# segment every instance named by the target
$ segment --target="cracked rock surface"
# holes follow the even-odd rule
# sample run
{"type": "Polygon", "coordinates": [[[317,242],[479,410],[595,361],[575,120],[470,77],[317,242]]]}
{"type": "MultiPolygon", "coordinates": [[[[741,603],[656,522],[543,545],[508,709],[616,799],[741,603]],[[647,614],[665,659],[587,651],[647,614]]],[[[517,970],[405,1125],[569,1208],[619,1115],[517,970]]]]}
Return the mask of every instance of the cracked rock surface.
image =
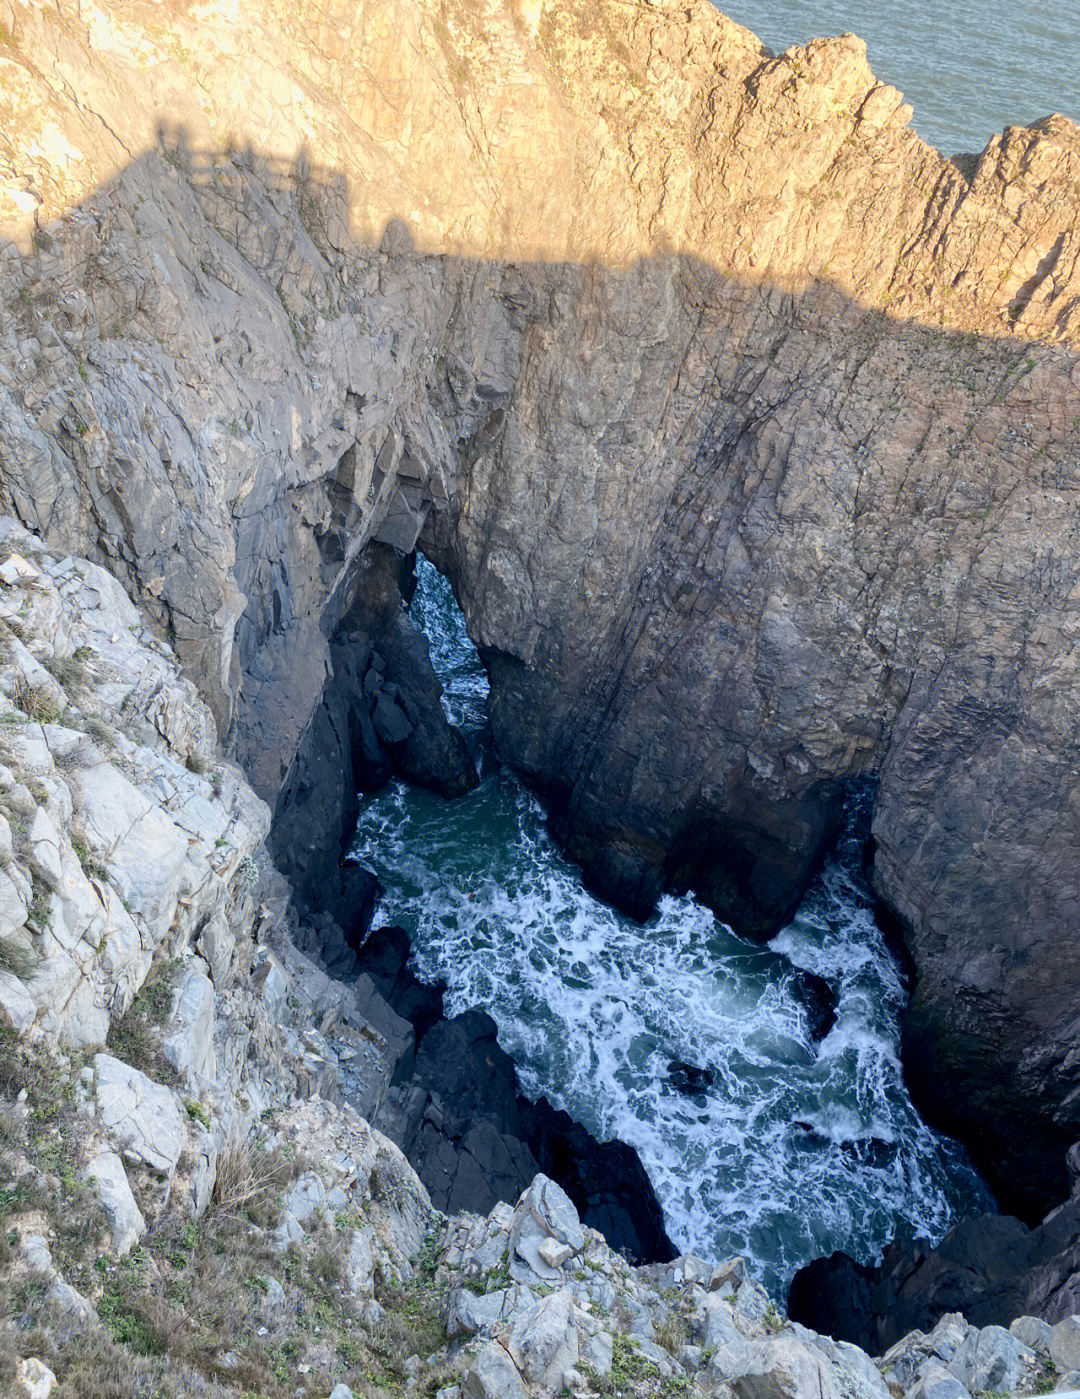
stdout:
{"type": "Polygon", "coordinates": [[[913,135],[900,93],[876,81],[852,35],[775,55],[707,4],[448,4],[401,13],[381,0],[268,3],[246,18],[241,46],[231,6],[185,8],[163,27],[143,0],[106,0],[92,9],[2,0],[0,190],[0,503],[61,550],[75,549],[113,570],[168,636],[258,793],[273,802],[289,774],[332,664],[328,639],[350,606],[361,552],[374,540],[407,553],[419,542],[449,575],[492,678],[492,723],[502,753],[550,796],[560,837],[600,891],[642,913],[664,887],[691,886],[743,931],[765,935],[788,916],[834,827],[843,783],[876,778],[874,884],[902,924],[919,975],[909,1017],[907,1057],[922,1104],[973,1143],[995,1186],[1029,1219],[1065,1195],[1064,1148],[1080,1134],[1078,906],[1077,566],[1080,520],[1079,132],[1061,116],[996,136],[977,158],[950,163],[913,135]]]}

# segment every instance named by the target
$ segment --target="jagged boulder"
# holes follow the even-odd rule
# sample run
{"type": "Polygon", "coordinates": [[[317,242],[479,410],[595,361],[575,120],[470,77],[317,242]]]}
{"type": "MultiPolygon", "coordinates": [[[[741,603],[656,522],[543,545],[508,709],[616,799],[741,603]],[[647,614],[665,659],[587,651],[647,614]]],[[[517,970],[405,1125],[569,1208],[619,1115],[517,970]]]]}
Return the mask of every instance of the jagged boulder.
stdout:
{"type": "Polygon", "coordinates": [[[146,1222],[133,1196],[122,1161],[115,1152],[106,1152],[96,1157],[87,1167],[87,1177],[94,1184],[98,1197],[111,1225],[114,1251],[120,1256],[126,1255],[146,1231],[146,1222]]]}

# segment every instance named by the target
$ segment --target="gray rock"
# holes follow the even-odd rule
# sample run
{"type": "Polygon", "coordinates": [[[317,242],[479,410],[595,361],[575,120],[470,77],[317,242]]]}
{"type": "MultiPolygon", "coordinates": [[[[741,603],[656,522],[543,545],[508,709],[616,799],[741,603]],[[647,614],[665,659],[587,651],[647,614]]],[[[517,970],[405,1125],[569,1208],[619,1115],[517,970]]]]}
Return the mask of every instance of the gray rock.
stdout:
{"type": "Polygon", "coordinates": [[[283,1202],[285,1210],[301,1225],[306,1224],[316,1212],[327,1214],[327,1194],[325,1185],[321,1177],[317,1172],[309,1171],[299,1177],[285,1194],[283,1202]]]}
{"type": "Polygon", "coordinates": [[[730,1290],[734,1293],[747,1278],[747,1270],[745,1260],[739,1257],[735,1257],[723,1261],[714,1267],[709,1276],[708,1285],[710,1291],[730,1290]]]}
{"type": "Polygon", "coordinates": [[[364,1230],[354,1230],[351,1237],[347,1262],[347,1285],[350,1293],[354,1296],[372,1296],[374,1281],[374,1257],[369,1233],[364,1230]]]}
{"type": "Polygon", "coordinates": [[[140,1071],[107,1054],[99,1053],[94,1057],[96,1114],[100,1124],[128,1159],[141,1162],[163,1175],[172,1175],[187,1137],[184,1117],[174,1094],[164,1086],[155,1083],[140,1071]]]}
{"type": "Polygon", "coordinates": [[[775,1337],[750,1343],[738,1373],[731,1377],[730,1386],[739,1399],[804,1399],[811,1394],[816,1399],[840,1399],[831,1367],[823,1357],[791,1335],[781,1334],[775,1337]]]}
{"type": "Polygon", "coordinates": [[[925,1346],[930,1353],[946,1363],[950,1361],[961,1347],[976,1338],[977,1332],[960,1313],[948,1313],[941,1317],[926,1337],[925,1346]]]}
{"type": "Polygon", "coordinates": [[[525,1380],[551,1391],[557,1391],[564,1387],[566,1373],[577,1365],[579,1354],[577,1332],[573,1322],[573,1301],[569,1290],[561,1289],[514,1318],[504,1341],[506,1348],[525,1380]]]}
{"type": "Polygon", "coordinates": [[[1052,1327],[1049,1342],[1050,1356],[1060,1372],[1067,1372],[1080,1369],[1080,1315],[1071,1315],[1052,1327]]]}
{"type": "Polygon", "coordinates": [[[735,1295],[734,1314],[740,1324],[746,1329],[752,1329],[760,1325],[769,1313],[770,1299],[764,1289],[756,1280],[747,1278],[740,1285],[735,1295]]]}
{"type": "Polygon", "coordinates": [[[739,1347],[744,1341],[744,1337],[735,1324],[731,1306],[717,1295],[711,1293],[705,1299],[695,1319],[694,1326],[695,1338],[704,1349],[714,1349],[721,1345],[739,1347]]]}
{"type": "Polygon", "coordinates": [[[546,1176],[538,1174],[522,1195],[516,1207],[509,1235],[513,1276],[518,1277],[517,1259],[525,1266],[519,1280],[555,1281],[560,1277],[559,1270],[548,1263],[541,1251],[541,1246],[550,1241],[567,1246],[571,1254],[578,1254],[584,1246],[584,1234],[574,1206],[563,1190],[546,1176]]]}
{"type": "Polygon", "coordinates": [[[935,1362],[930,1362],[923,1370],[916,1382],[910,1389],[905,1390],[905,1399],[971,1399],[969,1392],[957,1377],[935,1362]]]}
{"type": "MultiPolygon", "coordinates": [[[[27,67],[9,123],[20,254],[4,260],[2,304],[37,308],[4,342],[0,401],[4,502],[61,544],[106,558],[165,627],[265,796],[276,797],[328,673],[328,633],[364,545],[378,537],[409,548],[427,519],[425,544],[453,575],[493,669],[492,718],[501,752],[539,779],[575,775],[565,802],[566,839],[595,882],[646,908],[670,874],[759,932],[786,916],[831,829],[842,786],[854,774],[877,776],[875,883],[909,927],[919,974],[910,1015],[923,1043],[945,1045],[953,1072],[929,1075],[1002,1173],[1046,1196],[1046,1150],[1024,1131],[1069,1117],[1080,1074],[1068,1053],[1077,1008],[1075,848],[1073,594],[1056,561],[1072,558],[1075,382],[1057,344],[1075,338],[1076,275],[1068,256],[1029,288],[1012,287],[1016,246],[1037,251],[1075,199],[1072,128],[1059,117],[1008,136],[986,155],[975,200],[961,195],[956,169],[910,137],[898,95],[876,80],[850,37],[814,46],[795,101],[752,37],[660,4],[619,43],[648,78],[624,123],[598,120],[612,66],[602,50],[563,91],[530,23],[468,32],[482,71],[498,63],[506,82],[473,85],[466,123],[442,56],[408,43],[340,55],[346,90],[363,61],[375,64],[374,91],[420,91],[430,119],[409,124],[375,103],[342,142],[335,84],[306,86],[302,132],[272,99],[283,70],[311,70],[319,26],[267,24],[244,70],[252,151],[297,148],[310,129],[341,164],[312,185],[302,219],[263,167],[185,178],[187,151],[139,155],[124,178],[95,184],[130,160],[130,113],[156,110],[162,43],[136,25],[147,61],[116,84],[96,52],[75,79],[46,62],[27,67]],[[34,115],[49,111],[73,157],[47,165],[34,115]],[[656,228],[661,208],[677,253],[652,256],[627,230],[656,228]],[[502,146],[505,131],[521,132],[537,175],[522,183],[502,146]],[[91,225],[125,230],[88,254],[84,222],[59,217],[77,207],[91,225]],[[468,161],[513,174],[469,193],[468,161]],[[684,197],[673,201],[667,142],[685,158],[684,197]],[[51,241],[49,257],[31,255],[31,212],[51,241]],[[360,219],[339,203],[358,184],[369,192],[360,219]],[[93,265],[94,288],[69,290],[71,268],[93,265]],[[655,680],[670,657],[677,670],[660,707],[655,680]],[[955,346],[962,333],[972,373],[957,383],[955,346]],[[1029,514],[1020,520],[1006,479],[1023,483],[1029,514]],[[423,209],[414,239],[390,215],[423,209]],[[566,294],[553,297],[550,266],[557,255],[566,294]],[[1032,943],[1031,890],[1045,903],[1032,943]],[[680,402],[658,414],[677,375],[680,402]],[[1016,703],[1037,682],[1046,702],[1016,703]],[[1033,366],[1012,374],[1017,346],[1033,366]],[[980,1012],[955,1015],[957,993],[980,1012]],[[642,333],[625,335],[628,303],[642,333]],[[941,218],[923,213],[941,189],[941,218]]],[[[169,110],[189,128],[228,102],[237,78],[229,25],[198,30],[199,77],[178,75],[169,110]]],[[[121,877],[157,945],[182,880],[155,906],[173,843],[150,841],[121,877]]],[[[46,53],[61,18],[28,7],[46,53]]]]}
{"type": "Polygon", "coordinates": [[[15,1368],[16,1377],[23,1392],[23,1399],[48,1399],[57,1382],[57,1376],[43,1361],[35,1357],[18,1359],[15,1368]]]}
{"type": "Polygon", "coordinates": [[[372,721],[381,740],[390,745],[403,743],[412,732],[412,726],[402,710],[383,692],[379,696],[372,714],[372,721]]]}
{"type": "Polygon", "coordinates": [[[890,1393],[876,1364],[863,1350],[847,1342],[838,1342],[809,1330],[797,1323],[789,1323],[786,1330],[824,1357],[833,1367],[838,1386],[842,1392],[849,1391],[863,1399],[891,1399],[890,1393]]]}
{"type": "Polygon", "coordinates": [[[1034,1353],[1002,1327],[990,1326],[969,1334],[947,1363],[948,1370],[957,1377],[968,1390],[974,1393],[984,1391],[1011,1391],[1015,1389],[1024,1371],[1025,1363],[1034,1361],[1034,1353]]]}
{"type": "Polygon", "coordinates": [[[330,1392],[329,1399],[354,1399],[353,1390],[347,1385],[343,1383],[337,1383],[330,1392]]]}
{"type": "Polygon", "coordinates": [[[21,1238],[21,1251],[28,1265],[32,1268],[41,1272],[52,1274],[55,1270],[51,1254],[46,1240],[43,1236],[35,1234],[27,1234],[21,1238]]]}
{"type": "Polygon", "coordinates": [[[63,1279],[58,1277],[50,1285],[46,1298],[69,1323],[73,1322],[77,1324],[76,1328],[93,1323],[96,1319],[97,1313],[92,1303],[76,1289],[63,1279]]]}
{"type": "Polygon", "coordinates": [[[453,1294],[447,1316],[447,1334],[449,1339],[476,1334],[489,1335],[501,1321],[522,1305],[522,1297],[532,1300],[532,1294],[525,1290],[515,1287],[498,1289],[486,1294],[477,1294],[466,1288],[460,1288],[453,1294]]]}
{"type": "Polygon", "coordinates": [[[109,1152],[98,1156],[87,1166],[86,1175],[93,1185],[111,1226],[113,1247],[118,1256],[125,1256],[146,1232],[146,1222],[133,1196],[122,1161],[116,1153],[109,1152]]]}
{"type": "Polygon", "coordinates": [[[579,1346],[580,1350],[579,1361],[589,1367],[600,1378],[606,1377],[611,1372],[613,1357],[613,1339],[609,1330],[597,1329],[593,1331],[587,1331],[580,1337],[579,1346]]]}
{"type": "Polygon", "coordinates": [[[461,1388],[463,1399],[528,1399],[528,1393],[516,1368],[505,1349],[494,1341],[487,1341],[478,1353],[470,1368],[463,1377],[461,1388]]]}
{"type": "Polygon", "coordinates": [[[182,975],[175,991],[169,1032],[162,1042],[162,1052],[167,1061],[184,1077],[192,1075],[197,1079],[212,1079],[216,1076],[214,1050],[214,987],[208,978],[196,968],[188,968],[182,975]]]}
{"type": "Polygon", "coordinates": [[[1048,1354],[1051,1336],[1051,1327],[1043,1320],[1029,1315],[1013,1319],[1008,1328],[1011,1334],[1023,1344],[1038,1354],[1048,1354]]]}

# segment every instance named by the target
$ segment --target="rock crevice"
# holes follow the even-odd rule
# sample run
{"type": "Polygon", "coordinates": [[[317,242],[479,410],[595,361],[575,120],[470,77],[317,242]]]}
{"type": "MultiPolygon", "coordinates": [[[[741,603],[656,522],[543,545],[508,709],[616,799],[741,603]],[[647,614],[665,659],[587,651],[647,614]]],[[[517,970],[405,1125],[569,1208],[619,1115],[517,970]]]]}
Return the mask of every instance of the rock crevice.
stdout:
{"type": "MultiPolygon", "coordinates": [[[[1080,1135],[1077,927],[1077,615],[1080,281],[1080,132],[1061,116],[1004,132],[964,172],[915,137],[900,94],[876,80],[852,35],[773,54],[706,3],[627,6],[572,0],[525,18],[514,5],[389,14],[384,0],[261,7],[244,29],[244,129],[236,131],[236,27],[224,7],[182,11],[159,33],[137,0],[108,0],[92,12],[5,0],[3,115],[9,137],[0,177],[0,505],[62,547],[109,566],[171,641],[261,797],[276,803],[320,701],[360,555],[374,542],[408,553],[419,541],[451,580],[492,679],[493,732],[504,756],[555,798],[561,835],[597,888],[640,913],[667,883],[695,887],[738,927],[764,934],[787,915],[828,837],[843,782],[877,777],[875,885],[904,924],[918,976],[909,1023],[943,1065],[922,1096],[971,1141],[994,1185],[1028,1219],[1063,1193],[1059,1144],[1080,1135]]],[[[401,731],[390,699],[383,729],[401,731]]]]}

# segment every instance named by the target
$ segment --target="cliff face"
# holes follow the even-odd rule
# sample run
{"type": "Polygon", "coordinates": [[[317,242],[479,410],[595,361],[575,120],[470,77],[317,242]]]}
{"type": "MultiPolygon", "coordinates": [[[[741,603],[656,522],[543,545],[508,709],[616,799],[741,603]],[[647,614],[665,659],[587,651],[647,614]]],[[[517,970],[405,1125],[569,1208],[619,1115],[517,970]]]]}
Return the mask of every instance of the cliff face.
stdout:
{"type": "Polygon", "coordinates": [[[1078,910],[1077,574],[1080,472],[1080,132],[1061,117],[996,137],[979,158],[948,163],[911,133],[900,95],[875,81],[857,39],[820,41],[777,58],[706,4],[502,4],[269,3],[240,18],[231,5],[160,8],[129,0],[41,7],[3,0],[0,301],[0,503],[47,537],[104,561],[164,628],[261,796],[275,799],[329,673],[328,639],[352,606],[366,546],[424,547],[449,575],[491,674],[494,733],[505,756],[550,793],[558,831],[597,887],[640,913],[665,885],[691,885],[742,930],[764,934],[788,915],[832,829],[843,782],[876,775],[874,880],[904,925],[919,975],[910,1021],[926,1102],[984,1145],[983,1165],[1031,1212],[1064,1189],[1059,1148],[1080,1134],[1079,972],[1071,951],[1078,910]]]}

